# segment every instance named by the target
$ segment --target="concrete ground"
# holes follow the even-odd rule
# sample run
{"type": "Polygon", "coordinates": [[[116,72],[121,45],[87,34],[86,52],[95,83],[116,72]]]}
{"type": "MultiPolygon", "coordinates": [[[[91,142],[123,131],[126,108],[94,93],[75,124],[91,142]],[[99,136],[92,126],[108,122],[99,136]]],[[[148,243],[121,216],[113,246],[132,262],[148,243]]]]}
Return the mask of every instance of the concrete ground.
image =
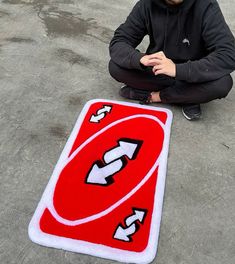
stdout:
{"type": "MultiPolygon", "coordinates": [[[[117,0],[103,1],[93,0],[1,0],[0,5],[0,184],[0,264],[27,263],[59,264],[96,263],[109,264],[117,262],[40,246],[31,242],[28,237],[27,230],[29,222],[47,184],[57,160],[83,106],[89,99],[98,98],[121,100],[118,94],[119,84],[112,80],[107,71],[107,64],[109,59],[108,45],[114,30],[124,19],[135,1],[117,0]]],[[[235,166],[234,162],[235,152],[234,130],[235,126],[235,92],[234,88],[226,99],[218,100],[202,106],[203,118],[197,122],[189,122],[182,117],[180,108],[166,105],[174,114],[168,164],[166,188],[158,253],[153,263],[164,264],[235,264],[235,166]]],[[[231,0],[220,0],[221,7],[229,25],[235,34],[235,2],[231,0]]]]}

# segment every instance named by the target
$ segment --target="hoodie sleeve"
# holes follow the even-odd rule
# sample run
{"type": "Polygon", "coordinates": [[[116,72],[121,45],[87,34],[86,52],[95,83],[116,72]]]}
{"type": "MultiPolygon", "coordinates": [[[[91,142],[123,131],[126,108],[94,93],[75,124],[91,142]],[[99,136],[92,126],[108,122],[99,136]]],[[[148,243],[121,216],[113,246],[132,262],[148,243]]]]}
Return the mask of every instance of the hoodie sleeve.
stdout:
{"type": "Polygon", "coordinates": [[[190,82],[205,82],[215,80],[220,78],[232,72],[235,68],[235,43],[233,35],[230,30],[224,19],[223,15],[217,2],[214,2],[207,10],[204,16],[203,26],[202,31],[202,38],[204,42],[209,55],[199,60],[195,61],[189,61],[185,63],[179,64],[176,65],[176,79],[185,81],[190,82]]]}
{"type": "Polygon", "coordinates": [[[144,1],[138,1],[124,23],[119,26],[116,30],[112,39],[110,43],[109,49],[111,58],[115,63],[124,68],[131,69],[139,69],[141,70],[145,68],[140,65],[140,59],[145,55],[135,48],[140,44],[144,37],[147,33],[146,24],[144,16],[144,1]]]}

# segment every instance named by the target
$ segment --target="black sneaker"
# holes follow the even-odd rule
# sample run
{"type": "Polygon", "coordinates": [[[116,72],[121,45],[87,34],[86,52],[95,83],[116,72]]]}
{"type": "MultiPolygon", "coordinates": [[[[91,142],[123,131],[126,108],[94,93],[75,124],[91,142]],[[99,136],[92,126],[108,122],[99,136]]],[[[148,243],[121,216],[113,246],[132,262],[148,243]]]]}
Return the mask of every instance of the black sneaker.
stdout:
{"type": "Polygon", "coordinates": [[[151,92],[145,90],[137,89],[131,87],[126,85],[122,86],[119,92],[119,95],[125,98],[129,99],[136,100],[140,101],[141,104],[148,104],[152,101],[150,101],[151,97],[151,92]]]}
{"type": "Polygon", "coordinates": [[[201,109],[199,104],[186,104],[188,105],[183,105],[182,108],[182,112],[184,116],[187,120],[196,120],[200,118],[201,116],[201,109]]]}

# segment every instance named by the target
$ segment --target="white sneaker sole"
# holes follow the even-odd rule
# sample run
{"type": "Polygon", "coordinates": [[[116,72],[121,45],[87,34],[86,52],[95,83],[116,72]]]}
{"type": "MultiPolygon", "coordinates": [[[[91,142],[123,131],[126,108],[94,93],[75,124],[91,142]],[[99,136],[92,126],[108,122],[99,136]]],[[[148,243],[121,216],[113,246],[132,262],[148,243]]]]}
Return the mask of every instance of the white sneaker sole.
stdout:
{"type": "Polygon", "coordinates": [[[185,114],[185,113],[182,108],[182,113],[185,118],[190,121],[196,120],[200,119],[201,115],[195,116],[192,118],[191,118],[185,114]]]}

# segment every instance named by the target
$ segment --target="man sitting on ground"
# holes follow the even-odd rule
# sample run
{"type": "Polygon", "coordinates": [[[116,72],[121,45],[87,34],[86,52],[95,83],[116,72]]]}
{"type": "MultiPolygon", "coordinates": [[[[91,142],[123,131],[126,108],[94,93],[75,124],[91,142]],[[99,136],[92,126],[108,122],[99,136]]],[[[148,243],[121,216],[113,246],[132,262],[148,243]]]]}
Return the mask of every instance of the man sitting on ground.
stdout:
{"type": "Polygon", "coordinates": [[[115,32],[110,44],[110,53],[111,59],[109,65],[109,70],[112,77],[125,84],[120,91],[120,95],[129,99],[140,100],[146,103],[157,102],[181,104],[184,116],[189,120],[198,119],[201,115],[200,104],[209,102],[209,101],[227,96],[232,87],[233,83],[230,74],[235,68],[235,43],[233,35],[225,21],[218,4],[216,0],[140,0],[136,4],[124,23],[119,26],[115,32]],[[149,45],[145,54],[136,49],[136,48],[147,34],[149,37],[149,45]]]}

